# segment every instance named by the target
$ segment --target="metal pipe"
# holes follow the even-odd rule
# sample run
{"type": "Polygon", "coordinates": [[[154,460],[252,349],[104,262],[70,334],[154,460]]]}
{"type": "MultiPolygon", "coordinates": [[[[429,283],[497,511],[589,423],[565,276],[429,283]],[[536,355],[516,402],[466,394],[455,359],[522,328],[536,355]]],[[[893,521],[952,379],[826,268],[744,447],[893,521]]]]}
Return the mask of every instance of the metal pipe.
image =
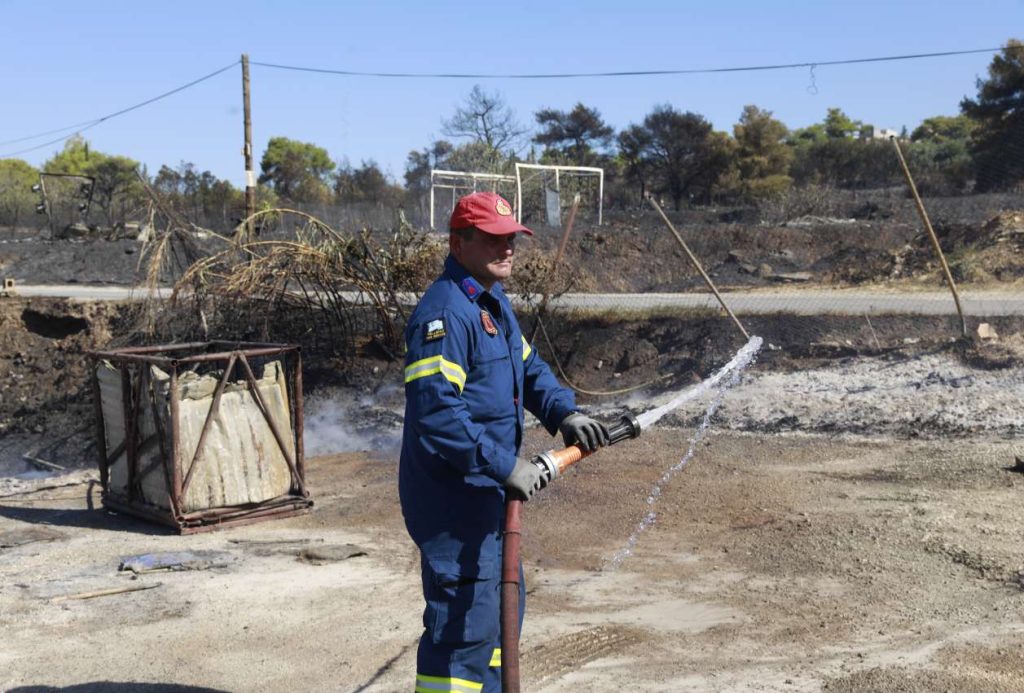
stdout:
{"type": "Polygon", "coordinates": [[[91,383],[92,387],[95,423],[95,430],[97,449],[99,460],[100,483],[103,490],[107,490],[109,478],[109,466],[107,444],[105,429],[106,424],[103,417],[102,396],[98,370],[99,366],[99,359],[92,358],[92,366],[91,383]]]}
{"type": "Polygon", "coordinates": [[[523,501],[509,497],[506,503],[506,512],[503,539],[500,616],[501,622],[501,673],[503,693],[520,693],[519,652],[519,619],[520,573],[519,568],[521,552],[521,517],[523,501]]]}
{"type": "Polygon", "coordinates": [[[245,353],[239,352],[238,359],[244,370],[249,389],[271,431],[288,466],[293,476],[293,483],[298,487],[302,487],[301,478],[292,455],[289,454],[289,450],[279,429],[277,423],[274,419],[270,410],[266,405],[259,391],[259,384],[248,362],[245,353]]]}
{"type": "MultiPolygon", "coordinates": [[[[520,693],[519,654],[519,615],[521,539],[522,529],[522,500],[508,496],[506,503],[506,511],[503,535],[502,558],[500,623],[501,627],[501,672],[503,693],[520,693]]],[[[596,451],[585,451],[577,443],[560,450],[547,451],[536,458],[534,463],[547,468],[549,482],[570,467],[596,451]]],[[[640,422],[630,414],[623,416],[619,423],[609,429],[609,446],[622,441],[638,437],[641,432],[640,422]]]]}
{"type": "Polygon", "coordinates": [[[172,462],[170,454],[169,442],[162,422],[161,413],[158,409],[156,393],[149,397],[151,414],[156,432],[160,451],[160,460],[171,511],[176,516],[181,514],[180,500],[173,495],[172,462]]]}
{"type": "Polygon", "coordinates": [[[294,428],[296,439],[295,460],[298,473],[298,487],[296,491],[305,498],[309,495],[305,488],[304,449],[304,426],[303,381],[301,348],[295,348],[293,392],[294,402],[294,428]]]}
{"type": "Polygon", "coordinates": [[[181,512],[184,507],[182,472],[180,461],[180,396],[178,384],[178,369],[176,360],[171,367],[168,388],[168,392],[170,415],[170,448],[172,512],[181,512]]]}
{"type": "Polygon", "coordinates": [[[134,410],[132,402],[133,385],[128,364],[120,364],[121,382],[121,394],[123,413],[124,440],[126,453],[126,473],[127,493],[130,500],[135,498],[135,481],[137,470],[137,453],[135,444],[134,417],[134,410]]]}
{"type": "Polygon", "coordinates": [[[963,337],[968,337],[968,330],[957,289],[937,236],[931,224],[898,141],[896,137],[891,137],[902,169],[915,202],[917,210],[928,233],[934,250],[939,261],[952,294],[961,323],[963,337]]]}
{"type": "Polygon", "coordinates": [[[647,199],[661,217],[664,223],[674,236],[693,265],[697,270],[722,307],[733,321],[746,339],[751,339],[749,335],[742,324],[733,313],[724,300],[696,257],[691,251],[679,233],[652,196],[648,195],[647,199]]]}
{"type": "MultiPolygon", "coordinates": [[[[217,352],[213,353],[182,357],[176,360],[181,363],[199,363],[215,361],[222,361],[230,357],[233,352],[217,352]]],[[[250,357],[279,355],[288,351],[289,349],[281,347],[266,347],[268,348],[245,349],[244,354],[250,357]]]]}
{"type": "MultiPolygon", "coordinates": [[[[562,235],[552,266],[547,278],[550,280],[551,276],[557,271],[566,250],[569,237],[572,231],[580,203],[580,197],[577,193],[570,209],[569,216],[562,235]]],[[[533,343],[541,323],[542,316],[545,314],[550,297],[550,284],[548,280],[545,287],[541,302],[537,310],[536,319],[528,342],[533,343]]]]}

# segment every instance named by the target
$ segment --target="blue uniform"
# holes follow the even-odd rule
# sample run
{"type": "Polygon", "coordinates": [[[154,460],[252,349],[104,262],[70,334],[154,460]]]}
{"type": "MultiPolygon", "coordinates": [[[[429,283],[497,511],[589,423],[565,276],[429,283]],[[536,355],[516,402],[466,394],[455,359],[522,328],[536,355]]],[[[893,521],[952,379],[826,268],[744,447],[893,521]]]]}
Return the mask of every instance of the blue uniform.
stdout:
{"type": "Polygon", "coordinates": [[[406,331],[407,356],[405,369],[406,413],[399,474],[399,495],[408,532],[421,551],[424,596],[427,603],[418,655],[416,691],[500,691],[499,623],[501,548],[505,493],[503,483],[513,469],[522,439],[525,409],[534,414],[553,435],[561,421],[576,409],[573,393],[559,384],[547,365],[524,339],[509,302],[498,283],[487,291],[450,255],[442,275],[430,286],[410,318],[406,331]]]}

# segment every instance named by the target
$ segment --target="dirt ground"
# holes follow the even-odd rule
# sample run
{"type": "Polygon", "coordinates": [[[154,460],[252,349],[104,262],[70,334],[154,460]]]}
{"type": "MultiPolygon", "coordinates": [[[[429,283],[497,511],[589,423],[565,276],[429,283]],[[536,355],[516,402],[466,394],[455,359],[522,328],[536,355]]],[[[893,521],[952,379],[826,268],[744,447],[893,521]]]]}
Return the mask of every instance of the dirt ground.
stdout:
{"type": "MultiPolygon", "coordinates": [[[[955,319],[890,315],[805,317],[751,316],[746,325],[767,344],[741,382],[720,397],[687,404],[633,440],[589,457],[526,507],[524,549],[529,601],[523,637],[523,690],[544,693],[633,691],[955,692],[1024,692],[1024,380],[1024,319],[992,318],[997,341],[955,342],[955,319]],[[719,405],[706,432],[700,428],[709,403],[719,405]],[[657,519],[641,532],[641,522],[651,510],[657,519]]],[[[0,643],[0,691],[100,693],[321,690],[386,693],[411,690],[422,609],[418,557],[405,532],[397,502],[396,465],[402,401],[399,364],[365,359],[345,382],[318,382],[311,367],[306,414],[307,477],[315,507],[309,515],[186,537],[101,507],[83,350],[110,343],[126,325],[125,307],[55,300],[0,298],[0,643]],[[141,573],[118,570],[125,557],[168,551],[193,551],[202,569],[141,573]],[[55,474],[24,458],[25,453],[67,468],[55,474]],[[149,588],[82,599],[68,597],[123,587],[149,588]]],[[[724,318],[698,315],[618,323],[598,318],[563,324],[539,349],[585,389],[646,388],[613,397],[581,397],[593,413],[612,422],[625,410],[641,412],[714,372],[741,346],[724,318]]],[[[797,235],[830,232],[786,228],[736,256],[727,252],[740,236],[736,228],[708,241],[719,276],[753,287],[771,284],[760,264],[852,282],[871,260],[873,279],[906,269],[926,273],[907,220],[886,231],[911,251],[880,252],[855,232],[823,250],[782,253],[797,235]]],[[[136,263],[124,246],[81,243],[33,270],[48,280],[84,276],[109,283],[136,263]]],[[[1013,221],[984,236],[999,251],[976,279],[1018,278],[1020,225],[1013,221]]],[[[691,280],[654,264],[648,289],[670,290],[691,280]]],[[[619,246],[618,263],[598,263],[603,271],[634,263],[646,248],[619,246]]],[[[981,223],[949,221],[949,239],[975,238],[981,223]]],[[[534,426],[523,450],[537,453],[557,445],[534,426]]],[[[26,267],[25,244],[5,255],[8,267],[26,267]]],[[[579,253],[607,244],[608,237],[591,233],[579,253]]],[[[610,276],[596,275],[599,286],[618,286],[610,276]]]]}
{"type": "MultiPolygon", "coordinates": [[[[707,437],[693,441],[708,402],[690,403],[639,437],[587,459],[527,506],[524,548],[529,595],[523,639],[523,690],[546,692],[593,691],[1024,691],[1024,508],[1020,501],[1024,383],[1020,367],[978,368],[950,349],[927,354],[892,352],[787,368],[769,354],[723,397],[707,437]],[[646,531],[636,533],[648,509],[658,517],[646,531]],[[670,474],[693,446],[692,458],[678,473],[670,474]]],[[[0,501],[0,691],[401,691],[410,689],[421,613],[417,555],[405,534],[396,498],[396,451],[401,393],[395,385],[361,391],[326,389],[309,400],[307,440],[312,450],[348,445],[364,451],[310,457],[307,474],[316,505],[312,514],[186,538],[101,508],[91,469],[64,475],[4,480],[0,501]],[[117,570],[126,555],[185,550],[201,553],[213,564],[205,570],[132,574],[117,570]],[[76,601],[63,597],[123,586],[154,588],[76,601]]],[[[648,392],[590,405],[611,421],[626,407],[638,413],[670,394],[648,392]]],[[[534,427],[524,449],[537,452],[553,446],[545,433],[534,427]]]]}
{"type": "MultiPolygon", "coordinates": [[[[900,441],[798,434],[716,432],[699,445],[689,465],[665,485],[655,507],[659,518],[617,567],[611,560],[636,529],[652,489],[688,447],[692,428],[669,426],[590,458],[526,507],[524,544],[529,594],[523,641],[523,689],[531,691],[1024,691],[1024,577],[1020,472],[1011,471],[1015,441],[987,435],[948,441],[900,441]]],[[[291,690],[402,691],[411,688],[419,626],[418,558],[403,529],[397,504],[394,456],[351,453],[310,459],[309,478],[316,506],[312,515],[184,538],[97,507],[97,493],[82,483],[0,499],[0,607],[4,636],[0,651],[0,689],[7,691],[274,691],[291,690]],[[220,566],[200,571],[142,574],[135,579],[117,570],[122,557],[151,551],[219,551],[220,566]],[[328,549],[355,544],[366,554],[322,563],[295,556],[303,549],[328,549]],[[87,600],[58,600],[64,596],[128,585],[159,587],[87,600]]],[[[535,451],[550,446],[547,437],[535,431],[527,444],[535,451]]]]}

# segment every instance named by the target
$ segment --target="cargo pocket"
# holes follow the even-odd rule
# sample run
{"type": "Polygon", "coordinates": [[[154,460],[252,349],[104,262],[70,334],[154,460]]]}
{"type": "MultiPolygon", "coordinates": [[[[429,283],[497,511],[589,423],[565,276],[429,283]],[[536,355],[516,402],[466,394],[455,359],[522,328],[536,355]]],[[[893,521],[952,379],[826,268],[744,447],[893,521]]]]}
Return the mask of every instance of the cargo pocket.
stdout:
{"type": "Polygon", "coordinates": [[[430,563],[426,599],[427,605],[424,615],[424,624],[431,634],[434,643],[454,644],[497,641],[500,631],[500,583],[497,570],[481,570],[475,567],[464,567],[452,562],[445,561],[430,563]]]}

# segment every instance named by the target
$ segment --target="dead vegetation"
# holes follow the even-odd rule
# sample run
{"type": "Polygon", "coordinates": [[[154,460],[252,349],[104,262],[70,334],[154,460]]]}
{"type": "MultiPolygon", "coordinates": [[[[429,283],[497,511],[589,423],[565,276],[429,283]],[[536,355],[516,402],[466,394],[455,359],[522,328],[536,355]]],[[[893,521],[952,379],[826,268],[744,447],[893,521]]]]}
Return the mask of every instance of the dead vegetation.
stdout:
{"type": "Polygon", "coordinates": [[[315,352],[342,357],[352,356],[369,341],[390,355],[400,353],[409,292],[416,294],[444,257],[440,241],[414,229],[401,218],[395,232],[384,235],[366,229],[345,233],[302,211],[280,208],[264,210],[241,222],[232,238],[193,226],[159,203],[158,196],[150,191],[161,213],[153,238],[142,250],[146,259],[146,284],[152,296],[140,312],[135,333],[143,342],[221,339],[299,343],[315,352]],[[156,301],[157,288],[169,275],[174,284],[170,302],[156,301]],[[196,235],[205,236],[213,246],[203,253],[197,253],[196,235]],[[251,241],[241,231],[250,222],[259,232],[251,241]]]}

